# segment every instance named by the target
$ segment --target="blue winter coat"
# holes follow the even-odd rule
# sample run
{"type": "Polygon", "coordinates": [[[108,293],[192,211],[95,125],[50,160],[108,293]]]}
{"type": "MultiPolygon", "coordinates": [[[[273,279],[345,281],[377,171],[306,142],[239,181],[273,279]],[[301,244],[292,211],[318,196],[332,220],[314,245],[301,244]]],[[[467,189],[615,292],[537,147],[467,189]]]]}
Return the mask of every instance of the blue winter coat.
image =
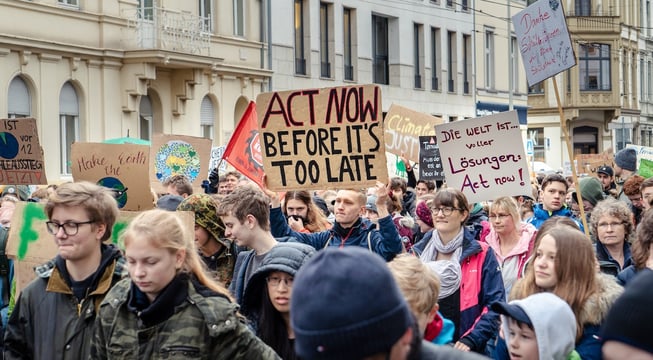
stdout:
{"type": "MultiPolygon", "coordinates": [[[[463,248],[460,261],[462,275],[460,293],[461,307],[460,323],[458,333],[461,342],[465,343],[474,351],[483,353],[487,341],[495,337],[499,329],[499,315],[489,308],[492,303],[505,300],[505,292],[500,267],[493,251],[490,247],[475,240],[471,232],[466,227],[464,231],[463,248]],[[463,304],[464,299],[474,299],[474,303],[470,306],[463,304]],[[480,269],[474,268],[473,263],[481,264],[480,269]],[[472,294],[473,289],[479,289],[478,293],[472,294]],[[474,258],[480,255],[484,258],[474,258]],[[477,276],[480,271],[481,276],[477,276]]],[[[419,256],[431,239],[433,231],[426,234],[423,239],[413,246],[413,252],[419,256]]]]}
{"type": "Polygon", "coordinates": [[[562,216],[571,218],[578,226],[581,232],[584,232],[584,228],[581,221],[574,217],[573,213],[565,206],[556,211],[552,212],[543,209],[541,202],[540,204],[536,204],[533,208],[534,216],[526,220],[526,222],[532,224],[539,230],[543,222],[554,216],[562,216]]]}
{"type": "MultiPolygon", "coordinates": [[[[375,230],[373,224],[369,221],[363,218],[360,226],[354,229],[346,240],[343,246],[359,246],[370,249],[388,261],[392,260],[396,255],[402,251],[402,242],[392,219],[391,214],[379,219],[379,230],[375,230]]],[[[294,231],[289,227],[280,207],[270,209],[270,215],[271,231],[274,237],[290,236],[293,237],[299,242],[313,246],[317,250],[323,249],[327,246],[340,246],[343,238],[333,230],[328,230],[312,234],[302,233],[294,231]]]]}

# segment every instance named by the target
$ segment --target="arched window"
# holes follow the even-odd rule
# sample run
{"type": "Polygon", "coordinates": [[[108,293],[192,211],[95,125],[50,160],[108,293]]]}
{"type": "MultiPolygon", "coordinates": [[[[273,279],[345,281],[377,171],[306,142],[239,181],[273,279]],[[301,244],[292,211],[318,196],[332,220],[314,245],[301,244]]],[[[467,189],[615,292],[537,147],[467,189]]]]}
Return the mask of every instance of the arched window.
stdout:
{"type": "Polygon", "coordinates": [[[70,82],[66,82],[61,89],[59,102],[60,130],[61,174],[71,174],[71,147],[72,143],[79,140],[79,105],[77,93],[70,82]]]}
{"type": "Polygon", "coordinates": [[[15,76],[12,80],[9,86],[8,97],[8,118],[25,118],[31,116],[31,98],[28,87],[24,81],[20,76],[15,76]]]}
{"type": "Polygon", "coordinates": [[[149,96],[144,95],[141,98],[139,110],[139,116],[140,122],[139,126],[140,130],[140,138],[144,140],[151,140],[152,129],[153,115],[152,105],[149,96]]]}
{"type": "Polygon", "coordinates": [[[208,95],[203,98],[201,105],[200,123],[202,136],[208,139],[213,139],[214,131],[214,125],[215,113],[213,103],[208,95]]]}

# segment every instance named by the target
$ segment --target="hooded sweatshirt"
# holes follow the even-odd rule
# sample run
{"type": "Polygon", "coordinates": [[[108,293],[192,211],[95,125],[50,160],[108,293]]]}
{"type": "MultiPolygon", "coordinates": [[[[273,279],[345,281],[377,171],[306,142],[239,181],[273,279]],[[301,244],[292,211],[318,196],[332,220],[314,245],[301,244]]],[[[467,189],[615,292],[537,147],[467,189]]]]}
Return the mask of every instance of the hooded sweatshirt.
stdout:
{"type": "MultiPolygon", "coordinates": [[[[545,292],[531,295],[521,300],[512,301],[508,304],[519,306],[528,316],[533,326],[534,333],[537,340],[539,359],[565,360],[574,351],[576,331],[576,326],[575,317],[569,305],[564,301],[552,293],[545,292]]],[[[506,344],[510,344],[510,333],[506,316],[502,314],[502,322],[503,332],[506,338],[506,344]]]]}

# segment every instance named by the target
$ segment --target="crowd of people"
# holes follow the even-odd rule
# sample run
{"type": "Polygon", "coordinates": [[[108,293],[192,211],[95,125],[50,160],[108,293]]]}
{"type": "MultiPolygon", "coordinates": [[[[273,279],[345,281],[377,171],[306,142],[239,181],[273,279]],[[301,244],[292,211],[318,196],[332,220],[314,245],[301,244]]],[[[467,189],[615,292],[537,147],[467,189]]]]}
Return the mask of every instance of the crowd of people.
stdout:
{"type": "Polygon", "coordinates": [[[275,192],[259,187],[236,172],[221,175],[214,171],[198,194],[184,175],[171,176],[163,184],[166,193],[155,198],[156,209],[140,212],[120,234],[118,245],[110,242],[119,212],[112,190],[87,182],[66,183],[30,192],[28,186],[5,186],[0,199],[0,247],[5,248],[17,201],[42,201],[46,217],[45,224],[59,251],[54,258],[34,269],[35,279],[18,291],[12,259],[0,253],[0,290],[2,294],[3,351],[5,359],[172,359],[176,358],[305,359],[592,359],[653,358],[652,316],[648,301],[653,293],[653,210],[653,180],[637,175],[635,151],[627,148],[615,154],[614,163],[597,168],[598,177],[582,178],[577,185],[557,172],[533,178],[533,193],[520,196],[499,196],[487,202],[469,203],[464,193],[441,182],[417,180],[410,163],[404,159],[408,179],[397,177],[368,189],[346,188],[336,190],[275,192]],[[194,231],[176,211],[194,214],[194,231]]]}

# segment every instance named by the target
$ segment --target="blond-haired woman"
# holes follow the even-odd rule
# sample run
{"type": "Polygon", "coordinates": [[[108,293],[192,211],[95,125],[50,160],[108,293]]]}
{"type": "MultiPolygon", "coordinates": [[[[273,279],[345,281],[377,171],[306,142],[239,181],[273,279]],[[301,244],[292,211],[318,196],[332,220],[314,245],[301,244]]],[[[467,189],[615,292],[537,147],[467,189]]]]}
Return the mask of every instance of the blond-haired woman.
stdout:
{"type": "Polygon", "coordinates": [[[277,359],[277,355],[249,331],[226,289],[208,276],[196,250],[192,237],[176,213],[157,209],[144,212],[134,218],[121,238],[124,243],[124,251],[130,278],[122,281],[113,287],[100,306],[92,348],[92,359],[123,358],[157,358],[196,357],[277,359]]]}

